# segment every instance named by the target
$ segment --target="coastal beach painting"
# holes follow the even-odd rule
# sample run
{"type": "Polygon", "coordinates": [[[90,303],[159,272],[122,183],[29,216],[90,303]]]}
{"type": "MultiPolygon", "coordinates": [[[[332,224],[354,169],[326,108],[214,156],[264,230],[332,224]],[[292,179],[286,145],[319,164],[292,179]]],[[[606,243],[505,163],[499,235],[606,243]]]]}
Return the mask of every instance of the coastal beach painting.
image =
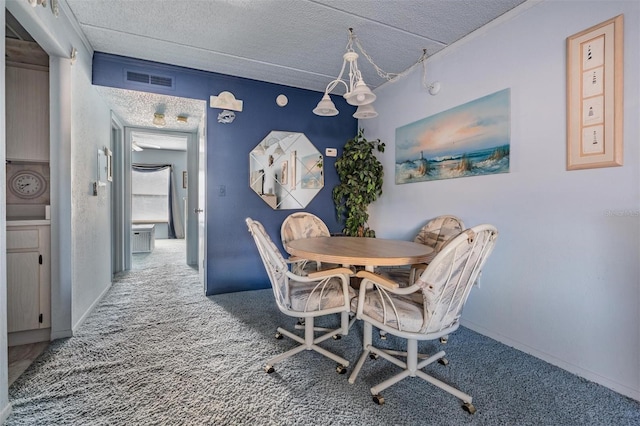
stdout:
{"type": "Polygon", "coordinates": [[[396,146],[395,183],[400,184],[502,173],[509,173],[510,135],[510,89],[505,89],[398,128],[396,130],[396,146]]]}

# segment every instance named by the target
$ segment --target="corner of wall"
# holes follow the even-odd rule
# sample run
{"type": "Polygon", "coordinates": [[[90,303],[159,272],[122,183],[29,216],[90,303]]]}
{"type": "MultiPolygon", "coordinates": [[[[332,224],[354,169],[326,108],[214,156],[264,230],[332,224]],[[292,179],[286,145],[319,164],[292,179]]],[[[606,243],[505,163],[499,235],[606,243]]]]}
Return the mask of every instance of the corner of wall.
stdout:
{"type": "Polygon", "coordinates": [[[1,409],[0,414],[0,423],[4,424],[4,423],[8,418],[12,411],[12,407],[10,403],[8,401],[5,406],[1,409]]]}

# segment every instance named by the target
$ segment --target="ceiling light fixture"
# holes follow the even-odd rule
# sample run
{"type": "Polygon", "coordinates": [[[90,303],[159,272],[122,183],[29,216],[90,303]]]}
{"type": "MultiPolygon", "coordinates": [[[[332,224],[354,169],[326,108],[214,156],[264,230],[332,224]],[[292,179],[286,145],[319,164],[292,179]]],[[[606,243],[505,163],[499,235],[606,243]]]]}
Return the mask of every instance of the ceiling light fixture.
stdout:
{"type": "Polygon", "coordinates": [[[160,113],[154,113],[154,117],[152,122],[154,126],[159,127],[164,127],[166,124],[166,122],[164,114],[160,113]]]}
{"type": "Polygon", "coordinates": [[[221,91],[218,96],[210,96],[210,107],[213,108],[242,112],[243,108],[243,101],[236,99],[234,94],[230,92],[226,91],[221,91]]]}
{"type": "Polygon", "coordinates": [[[359,56],[354,49],[355,45],[361,53],[371,64],[375,69],[378,75],[388,81],[394,81],[405,76],[421,63],[424,67],[423,86],[430,90],[431,95],[437,93],[440,83],[434,83],[430,85],[425,85],[426,69],[425,61],[427,57],[426,48],[416,63],[401,73],[387,73],[377,66],[366,52],[355,35],[352,28],[349,28],[349,36],[343,60],[342,68],[337,78],[328,84],[321,100],[313,111],[318,116],[336,116],[339,112],[329,95],[340,84],[345,86],[346,92],[343,96],[348,103],[358,107],[353,117],[359,119],[375,118],[378,114],[372,104],[377,97],[366,84],[358,67],[357,60],[359,56]],[[342,77],[347,67],[347,63],[349,67],[349,80],[348,84],[342,77]],[[434,84],[439,86],[433,93],[434,84]]]}

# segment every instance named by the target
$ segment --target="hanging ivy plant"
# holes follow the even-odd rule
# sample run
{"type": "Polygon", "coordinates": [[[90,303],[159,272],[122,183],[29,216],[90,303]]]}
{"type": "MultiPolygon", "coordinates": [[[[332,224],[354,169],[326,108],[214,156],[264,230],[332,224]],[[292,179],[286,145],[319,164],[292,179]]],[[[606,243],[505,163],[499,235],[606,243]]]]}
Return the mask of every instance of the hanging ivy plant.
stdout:
{"type": "Polygon", "coordinates": [[[340,181],[333,189],[332,193],[338,221],[344,224],[343,234],[348,236],[369,237],[375,237],[375,231],[367,227],[368,215],[368,206],[382,194],[383,176],[383,165],[374,154],[374,150],[383,153],[386,145],[378,139],[370,141],[364,138],[364,130],[360,129],[356,137],[347,141],[344,147],[342,155],[336,160],[335,165],[340,181]]]}

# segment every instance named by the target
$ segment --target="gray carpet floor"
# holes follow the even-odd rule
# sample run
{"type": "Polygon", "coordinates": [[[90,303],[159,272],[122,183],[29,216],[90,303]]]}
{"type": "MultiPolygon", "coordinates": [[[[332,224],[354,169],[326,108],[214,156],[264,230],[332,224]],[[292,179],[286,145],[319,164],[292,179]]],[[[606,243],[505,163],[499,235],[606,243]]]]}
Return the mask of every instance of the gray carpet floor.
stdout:
{"type": "MultiPolygon", "coordinates": [[[[278,312],[270,289],[205,297],[195,270],[183,264],[184,248],[181,241],[158,240],[153,254],[136,255],[132,271],[120,277],[74,337],[55,341],[8,390],[13,409],[8,425],[640,425],[640,403],[464,328],[454,333],[444,347],[450,362],[446,367],[437,364],[429,366],[426,371],[472,395],[478,412],[473,416],[462,410],[458,399],[416,378],[408,378],[383,392],[386,402],[383,406],[374,405],[368,389],[399,370],[384,360],[367,360],[356,383],[350,386],[345,375],[337,375],[333,362],[313,352],[304,352],[276,365],[276,372],[270,375],[263,372],[264,360],[295,345],[290,339],[274,340],[274,330],[281,325],[291,328],[296,321],[278,312]]],[[[338,341],[328,340],[321,345],[355,362],[360,352],[361,327],[357,323],[348,336],[338,341]]],[[[439,342],[420,343],[423,352],[433,352],[442,348],[439,342]]],[[[403,344],[391,336],[381,343],[375,335],[376,343],[392,348],[403,344]]],[[[337,324],[337,317],[325,319],[326,325],[337,324]]]]}

